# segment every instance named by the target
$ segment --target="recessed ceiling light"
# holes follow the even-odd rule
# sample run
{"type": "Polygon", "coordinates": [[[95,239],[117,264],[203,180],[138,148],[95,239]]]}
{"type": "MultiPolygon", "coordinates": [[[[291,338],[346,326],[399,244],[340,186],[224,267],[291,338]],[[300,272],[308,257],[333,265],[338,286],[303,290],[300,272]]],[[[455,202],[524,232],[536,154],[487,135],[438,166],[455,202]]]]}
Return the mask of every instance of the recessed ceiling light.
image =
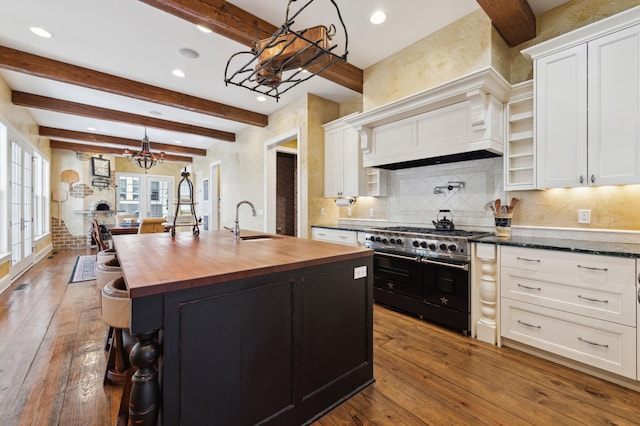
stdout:
{"type": "Polygon", "coordinates": [[[183,71],[179,69],[176,69],[172,71],[172,74],[177,77],[181,77],[180,78],[187,76],[186,75],[183,71]]]}
{"type": "Polygon", "coordinates": [[[178,144],[182,144],[183,142],[179,140],[175,140],[174,143],[178,144]]]}
{"type": "Polygon", "coordinates": [[[35,34],[41,37],[46,38],[52,38],[53,36],[51,33],[44,29],[39,27],[31,27],[30,30],[35,34]]]}
{"type": "Polygon", "coordinates": [[[199,30],[204,33],[210,33],[213,31],[207,27],[199,24],[195,26],[199,29],[197,30],[199,30]]]}
{"type": "Polygon", "coordinates": [[[159,116],[163,115],[162,114],[162,113],[158,111],[153,110],[151,111],[148,112],[152,115],[159,116]]]}
{"type": "Polygon", "coordinates": [[[377,25],[382,23],[386,21],[387,15],[382,11],[375,11],[370,17],[370,22],[373,24],[377,25]]]}
{"type": "Polygon", "coordinates": [[[257,99],[256,97],[257,101],[261,102],[265,102],[267,100],[265,96],[260,95],[259,97],[258,95],[257,99]]]}
{"type": "Polygon", "coordinates": [[[186,48],[183,48],[179,49],[180,56],[181,55],[186,58],[192,59],[196,59],[200,56],[198,52],[192,49],[186,48]]]}
{"type": "Polygon", "coordinates": [[[96,131],[96,128],[92,127],[91,127],[86,128],[90,131],[96,131]]]}

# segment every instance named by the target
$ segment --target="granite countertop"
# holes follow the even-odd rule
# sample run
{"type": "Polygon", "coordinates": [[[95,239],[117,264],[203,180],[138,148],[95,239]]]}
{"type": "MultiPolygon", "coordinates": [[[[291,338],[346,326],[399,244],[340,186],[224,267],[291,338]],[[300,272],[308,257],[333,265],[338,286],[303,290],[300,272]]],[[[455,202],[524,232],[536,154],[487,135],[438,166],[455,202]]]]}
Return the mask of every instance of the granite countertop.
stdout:
{"type": "Polygon", "coordinates": [[[534,237],[514,236],[507,238],[492,236],[477,238],[472,240],[476,242],[529,248],[555,250],[592,254],[636,258],[640,258],[640,244],[585,240],[563,239],[534,237]]]}
{"type": "Polygon", "coordinates": [[[361,232],[367,229],[370,229],[375,227],[376,226],[366,225],[312,225],[312,228],[320,228],[351,231],[361,232]]]}

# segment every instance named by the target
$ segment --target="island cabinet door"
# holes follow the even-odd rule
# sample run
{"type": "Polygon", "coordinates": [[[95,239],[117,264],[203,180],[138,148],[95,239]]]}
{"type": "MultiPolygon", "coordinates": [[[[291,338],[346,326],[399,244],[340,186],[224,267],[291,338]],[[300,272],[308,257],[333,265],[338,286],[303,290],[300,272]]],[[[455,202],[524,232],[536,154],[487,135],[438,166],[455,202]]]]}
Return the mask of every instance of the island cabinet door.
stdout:
{"type": "Polygon", "coordinates": [[[293,356],[292,301],[294,280],[264,282],[248,290],[239,282],[236,289],[226,283],[205,288],[173,295],[176,299],[167,301],[165,308],[165,322],[163,367],[163,424],[168,425],[225,425],[252,425],[293,407],[293,356]],[[225,290],[225,294],[216,294],[216,290],[225,290]]]}

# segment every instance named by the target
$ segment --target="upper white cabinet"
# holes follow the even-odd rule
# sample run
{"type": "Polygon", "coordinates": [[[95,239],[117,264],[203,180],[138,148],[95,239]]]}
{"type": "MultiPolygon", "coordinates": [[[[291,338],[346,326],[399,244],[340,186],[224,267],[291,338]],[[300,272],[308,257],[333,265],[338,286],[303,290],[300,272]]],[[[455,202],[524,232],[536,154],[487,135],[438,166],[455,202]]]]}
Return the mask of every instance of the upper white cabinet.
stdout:
{"type": "Polygon", "coordinates": [[[537,168],[537,186],[543,188],[640,183],[640,24],[640,8],[637,7],[528,49],[524,52],[533,56],[535,63],[535,121],[537,168]]]}
{"type": "Polygon", "coordinates": [[[342,197],[371,196],[386,196],[386,170],[372,169],[363,169],[362,164],[362,154],[360,148],[360,139],[357,131],[342,119],[324,125],[325,133],[325,184],[324,188],[325,196],[329,198],[342,197]]]}
{"type": "Polygon", "coordinates": [[[359,139],[358,133],[352,128],[341,123],[336,128],[327,126],[325,129],[325,197],[359,196],[360,191],[360,178],[362,166],[360,159],[359,139]]]}

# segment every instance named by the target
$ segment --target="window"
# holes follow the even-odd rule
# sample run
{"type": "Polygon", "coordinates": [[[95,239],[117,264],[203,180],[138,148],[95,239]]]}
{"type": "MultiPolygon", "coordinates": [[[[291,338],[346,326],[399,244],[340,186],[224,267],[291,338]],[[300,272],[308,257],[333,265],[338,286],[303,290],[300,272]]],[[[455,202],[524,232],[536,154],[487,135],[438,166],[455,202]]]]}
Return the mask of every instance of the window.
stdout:
{"type": "Polygon", "coordinates": [[[130,214],[135,215],[139,218],[150,217],[167,217],[171,214],[170,209],[173,200],[172,195],[174,181],[174,177],[157,176],[153,176],[138,174],[130,174],[118,173],[116,178],[118,183],[118,187],[117,204],[116,209],[121,210],[126,214],[130,214]]]}
{"type": "Polygon", "coordinates": [[[0,239],[0,254],[4,253],[8,253],[8,233],[5,231],[9,229],[8,214],[9,198],[8,194],[9,176],[10,168],[6,166],[9,162],[8,154],[9,150],[7,131],[7,127],[0,122],[0,164],[6,165],[0,169],[0,227],[2,236],[0,239]]]}
{"type": "Polygon", "coordinates": [[[36,151],[33,158],[34,176],[34,236],[36,239],[49,233],[50,229],[49,219],[50,211],[50,176],[49,161],[38,153],[36,151]]]}

